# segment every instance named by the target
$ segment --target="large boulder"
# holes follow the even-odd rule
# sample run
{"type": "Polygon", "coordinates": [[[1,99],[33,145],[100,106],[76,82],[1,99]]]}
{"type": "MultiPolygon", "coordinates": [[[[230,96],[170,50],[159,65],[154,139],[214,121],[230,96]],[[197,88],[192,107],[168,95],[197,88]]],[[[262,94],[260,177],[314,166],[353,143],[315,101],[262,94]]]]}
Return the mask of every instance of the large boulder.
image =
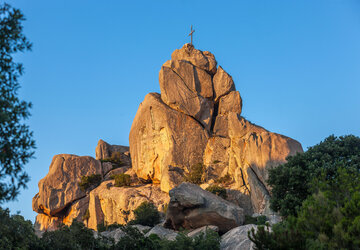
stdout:
{"type": "Polygon", "coordinates": [[[213,225],[218,227],[220,233],[224,233],[235,227],[242,225],[244,221],[244,213],[243,209],[205,190],[194,184],[188,183],[183,183],[169,192],[170,197],[170,201],[167,212],[166,218],[165,227],[177,230],[181,228],[190,229],[194,229],[208,225],[213,225]]]}
{"type": "Polygon", "coordinates": [[[86,193],[80,189],[79,183],[82,176],[89,176],[95,174],[102,175],[102,170],[100,162],[89,156],[80,156],[65,154],[61,154],[53,157],[48,173],[38,184],[39,188],[39,192],[33,199],[33,211],[44,213],[48,215],[53,216],[59,213],[70,205],[75,201],[85,197],[86,193]]]}
{"type": "Polygon", "coordinates": [[[229,231],[221,237],[220,248],[222,250],[251,250],[255,249],[255,245],[248,237],[248,232],[253,229],[256,230],[257,226],[253,224],[247,224],[249,225],[245,225],[237,227],[229,231]]]}
{"type": "Polygon", "coordinates": [[[208,138],[208,134],[198,122],[189,116],[174,110],[167,106],[161,99],[159,94],[153,93],[149,93],[141,104],[136,115],[131,128],[129,138],[132,166],[134,170],[139,178],[161,184],[161,190],[167,192],[174,187],[182,182],[184,170],[195,164],[202,162],[203,155],[208,138]]]}
{"type": "Polygon", "coordinates": [[[88,221],[88,227],[97,230],[97,225],[103,223],[110,225],[115,223],[120,224],[125,224],[135,218],[133,211],[144,202],[151,202],[162,212],[164,205],[169,202],[169,197],[167,193],[162,192],[158,186],[149,184],[141,186],[121,187],[115,187],[113,179],[109,181],[105,181],[95,189],[90,192],[89,197],[89,213],[90,217],[88,221]]]}

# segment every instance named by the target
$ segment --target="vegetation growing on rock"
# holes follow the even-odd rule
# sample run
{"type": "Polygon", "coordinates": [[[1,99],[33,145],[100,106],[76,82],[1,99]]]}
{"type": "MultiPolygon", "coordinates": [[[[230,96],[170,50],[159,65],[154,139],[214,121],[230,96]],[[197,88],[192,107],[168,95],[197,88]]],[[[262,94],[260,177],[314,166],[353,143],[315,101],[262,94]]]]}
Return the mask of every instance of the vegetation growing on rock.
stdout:
{"type": "Polygon", "coordinates": [[[202,184],[204,181],[205,166],[201,163],[198,163],[191,166],[188,174],[187,175],[186,173],[184,178],[186,182],[189,182],[195,184],[202,184]]]}
{"type": "Polygon", "coordinates": [[[139,207],[134,210],[135,219],[130,223],[133,224],[138,224],[146,226],[154,226],[160,222],[160,214],[156,207],[155,207],[153,203],[147,202],[143,202],[139,207]]]}
{"type": "Polygon", "coordinates": [[[123,187],[130,186],[131,184],[131,176],[127,174],[122,173],[120,174],[112,175],[111,178],[115,180],[115,182],[114,186],[117,187],[123,187]]]}
{"type": "Polygon", "coordinates": [[[109,162],[113,164],[113,169],[120,167],[124,164],[123,163],[121,160],[121,152],[114,152],[112,153],[110,158],[100,159],[101,162],[109,162]]]}
{"type": "Polygon", "coordinates": [[[80,189],[85,192],[87,190],[90,188],[94,188],[101,184],[102,178],[100,174],[94,174],[87,176],[83,176],[81,177],[81,181],[79,183],[80,189]]]}
{"type": "Polygon", "coordinates": [[[205,191],[208,191],[221,197],[224,199],[228,198],[227,197],[226,190],[225,188],[218,185],[211,185],[205,189],[207,190],[205,191]]]}

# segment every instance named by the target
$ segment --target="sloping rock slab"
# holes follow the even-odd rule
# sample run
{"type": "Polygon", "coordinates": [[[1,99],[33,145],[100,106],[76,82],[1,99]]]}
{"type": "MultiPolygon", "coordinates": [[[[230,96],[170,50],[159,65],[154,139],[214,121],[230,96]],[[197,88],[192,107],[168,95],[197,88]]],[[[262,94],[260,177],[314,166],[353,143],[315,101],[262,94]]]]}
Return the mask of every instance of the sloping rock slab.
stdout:
{"type": "Polygon", "coordinates": [[[249,225],[245,225],[237,227],[229,231],[221,237],[220,249],[223,250],[250,250],[255,249],[255,246],[253,242],[248,238],[248,231],[250,231],[253,227],[256,231],[257,227],[257,226],[253,224],[247,224],[249,225]]]}

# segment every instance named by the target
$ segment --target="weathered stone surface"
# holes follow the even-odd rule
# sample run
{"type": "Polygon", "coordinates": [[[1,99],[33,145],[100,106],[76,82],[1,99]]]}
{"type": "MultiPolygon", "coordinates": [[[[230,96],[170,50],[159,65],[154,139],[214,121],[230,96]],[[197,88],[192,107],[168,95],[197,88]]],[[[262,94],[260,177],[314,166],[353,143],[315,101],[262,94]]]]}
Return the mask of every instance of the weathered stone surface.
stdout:
{"type": "Polygon", "coordinates": [[[189,237],[190,237],[194,238],[202,234],[206,235],[206,232],[207,234],[208,230],[211,230],[217,232],[219,231],[219,228],[217,226],[211,225],[207,225],[209,226],[204,226],[200,228],[198,228],[194,230],[193,230],[186,235],[189,237]]]}
{"type": "Polygon", "coordinates": [[[130,166],[131,162],[130,156],[129,153],[129,147],[125,146],[117,145],[111,145],[104,141],[100,139],[97,146],[95,150],[96,159],[98,160],[102,160],[111,158],[112,154],[115,152],[120,152],[120,159],[124,166],[125,165],[130,166]]]}
{"type": "Polygon", "coordinates": [[[244,214],[249,216],[253,214],[253,209],[250,195],[242,192],[240,190],[232,189],[227,189],[226,192],[226,196],[227,194],[226,200],[230,202],[235,204],[244,209],[244,214]]]}
{"type": "Polygon", "coordinates": [[[213,78],[213,82],[215,97],[214,95],[215,101],[218,101],[220,97],[225,95],[231,92],[231,91],[235,91],[235,86],[232,77],[226,72],[225,72],[221,66],[219,66],[216,73],[213,78]]]}
{"type": "Polygon", "coordinates": [[[141,232],[149,231],[151,228],[150,226],[146,226],[138,224],[134,225],[131,225],[131,227],[135,228],[141,232]]]}
{"type": "Polygon", "coordinates": [[[248,237],[248,231],[250,231],[253,227],[256,231],[257,230],[257,226],[252,224],[247,224],[249,225],[245,225],[237,227],[229,231],[221,237],[220,248],[222,250],[250,250],[255,249],[255,245],[254,244],[248,237]]]}
{"type": "Polygon", "coordinates": [[[105,237],[114,239],[115,243],[115,244],[119,242],[120,239],[126,235],[120,228],[116,228],[116,229],[109,231],[105,231],[100,233],[100,235],[104,236],[105,237]]]}
{"type": "Polygon", "coordinates": [[[233,112],[239,114],[241,114],[242,108],[242,100],[238,91],[231,91],[230,93],[220,98],[219,103],[219,105],[218,114],[223,115],[225,115],[229,113],[229,112],[233,112]]]}
{"type": "Polygon", "coordinates": [[[229,136],[231,140],[229,167],[229,171],[235,178],[238,187],[246,186],[250,193],[253,207],[255,212],[262,213],[268,207],[269,193],[270,188],[267,185],[266,181],[268,177],[268,169],[275,167],[286,162],[286,157],[303,151],[300,143],[288,137],[270,132],[261,127],[255,125],[246,120],[235,113],[228,113],[228,122],[229,136]]]}
{"type": "Polygon", "coordinates": [[[147,180],[151,180],[155,183],[161,183],[161,190],[167,192],[174,187],[182,182],[184,169],[197,163],[202,162],[203,154],[208,137],[207,133],[200,124],[190,117],[174,110],[165,105],[161,100],[159,94],[151,93],[146,96],[144,101],[141,103],[132,125],[129,138],[132,164],[132,166],[138,177],[147,180]]]}
{"type": "Polygon", "coordinates": [[[121,167],[110,170],[104,177],[104,180],[110,180],[112,175],[114,175],[123,174],[127,172],[130,168],[126,166],[122,167],[121,167]]]}
{"type": "Polygon", "coordinates": [[[213,74],[216,72],[216,67],[217,63],[214,56],[209,52],[207,51],[203,52],[194,48],[194,46],[188,43],[184,45],[181,49],[177,49],[172,53],[171,57],[173,61],[177,60],[181,61],[181,60],[190,62],[190,63],[213,74]]]}
{"type": "Polygon", "coordinates": [[[86,197],[76,201],[67,209],[66,214],[62,219],[63,224],[70,226],[74,220],[83,222],[86,226],[88,222],[87,220],[83,220],[83,216],[84,216],[89,207],[89,198],[87,195],[86,197]]]}
{"type": "Polygon", "coordinates": [[[39,182],[39,192],[33,199],[33,205],[34,211],[40,212],[50,215],[55,215],[65,208],[74,201],[79,199],[85,196],[85,192],[81,191],[78,184],[80,181],[82,176],[86,176],[94,174],[102,174],[102,171],[100,162],[88,156],[80,156],[65,154],[62,154],[54,156],[47,175],[39,182]]]}
{"type": "Polygon", "coordinates": [[[219,227],[219,232],[224,233],[235,227],[243,224],[244,218],[244,214],[243,209],[211,193],[204,190],[195,184],[187,183],[183,183],[169,192],[170,197],[170,201],[167,212],[165,227],[177,230],[181,227],[187,229],[194,229],[208,225],[214,225],[219,227]]]}
{"type": "MultiPolygon", "coordinates": [[[[182,79],[185,84],[185,86],[193,92],[203,97],[208,98],[213,98],[213,93],[212,78],[210,74],[186,61],[171,61],[169,67],[182,79]]],[[[163,65],[165,68],[168,62],[163,65]]]]}
{"type": "MultiPolygon", "coordinates": [[[[176,73],[170,68],[166,67],[162,67],[159,74],[159,79],[161,94],[161,99],[171,108],[181,112],[194,118],[203,125],[206,129],[210,129],[213,111],[213,103],[212,101],[201,96],[191,90],[180,76],[176,73]]],[[[186,65],[186,62],[180,64],[186,65]]],[[[183,73],[189,74],[187,71],[183,73]]]]}
{"type": "Polygon", "coordinates": [[[228,138],[228,116],[226,115],[217,115],[216,117],[214,126],[212,130],[213,134],[217,136],[228,138]]]}
{"type": "Polygon", "coordinates": [[[178,233],[172,230],[165,228],[161,225],[157,225],[151,229],[151,230],[144,235],[147,237],[148,237],[152,234],[154,234],[158,236],[163,239],[171,240],[171,241],[175,240],[178,234],[178,233]]]}
{"type": "Polygon", "coordinates": [[[203,157],[204,164],[207,168],[207,175],[208,180],[212,179],[216,179],[219,177],[224,176],[227,172],[227,168],[229,159],[229,155],[230,139],[226,138],[218,137],[211,137],[208,141],[206,148],[204,152],[204,159],[203,157]]]}
{"type": "Polygon", "coordinates": [[[134,218],[133,210],[137,208],[143,201],[153,202],[158,209],[163,209],[163,205],[169,203],[169,197],[166,193],[162,192],[158,186],[149,184],[144,186],[124,187],[109,186],[108,183],[113,183],[113,180],[109,181],[105,181],[98,187],[90,192],[89,197],[90,195],[89,208],[90,216],[88,224],[88,227],[97,230],[97,225],[103,222],[108,224],[112,224],[116,223],[121,224],[125,224],[134,218]]]}
{"type": "Polygon", "coordinates": [[[34,222],[34,228],[37,235],[39,236],[45,231],[52,231],[57,230],[62,223],[62,221],[60,218],[54,217],[50,217],[44,214],[40,213],[36,216],[35,224],[34,222]]]}

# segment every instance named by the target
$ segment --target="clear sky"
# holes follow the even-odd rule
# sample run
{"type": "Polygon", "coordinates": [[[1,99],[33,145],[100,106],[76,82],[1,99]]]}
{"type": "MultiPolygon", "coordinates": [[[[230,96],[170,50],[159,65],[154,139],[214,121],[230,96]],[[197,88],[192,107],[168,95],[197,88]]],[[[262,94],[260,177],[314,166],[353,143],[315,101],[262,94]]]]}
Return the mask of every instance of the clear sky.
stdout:
{"type": "Polygon", "coordinates": [[[304,149],[319,142],[329,135],[360,134],[360,0],[260,1],[128,1],[110,0],[104,1],[82,0],[43,1],[37,0],[13,0],[12,5],[21,9],[26,16],[25,33],[34,44],[32,52],[17,56],[18,60],[24,63],[25,74],[21,79],[21,97],[33,103],[32,116],[28,122],[34,132],[37,147],[35,157],[26,167],[31,179],[27,189],[21,191],[18,201],[5,204],[14,213],[19,210],[27,219],[34,220],[36,213],[31,210],[31,199],[38,191],[37,182],[46,175],[53,156],[62,153],[95,156],[95,148],[100,138],[112,144],[128,145],[128,136],[132,122],[140,103],[148,92],[159,92],[158,73],[162,64],[169,59],[172,52],[187,42],[190,25],[194,24],[194,43],[197,49],[212,51],[221,66],[232,76],[243,99],[243,114],[247,119],[268,129],[291,137],[302,143],[304,149]]]}

